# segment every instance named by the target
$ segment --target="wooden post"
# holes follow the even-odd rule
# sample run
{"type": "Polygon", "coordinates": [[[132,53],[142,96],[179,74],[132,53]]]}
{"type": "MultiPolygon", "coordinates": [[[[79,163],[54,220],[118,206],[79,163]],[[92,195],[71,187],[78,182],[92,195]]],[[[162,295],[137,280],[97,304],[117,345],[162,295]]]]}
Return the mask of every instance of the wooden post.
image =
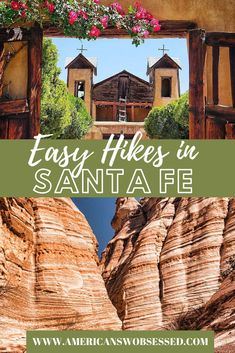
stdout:
{"type": "Polygon", "coordinates": [[[230,47],[230,69],[231,75],[230,73],[231,79],[231,88],[232,96],[233,106],[235,109],[235,47],[230,47]]]}
{"type": "Polygon", "coordinates": [[[204,88],[204,70],[206,49],[205,42],[205,31],[198,29],[196,29],[189,32],[189,55],[190,77],[189,103],[190,105],[189,132],[190,139],[205,139],[205,111],[204,88]]]}
{"type": "Polygon", "coordinates": [[[235,139],[235,124],[231,123],[227,123],[229,124],[226,124],[226,139],[235,139]]]}
{"type": "Polygon", "coordinates": [[[131,121],[134,122],[135,120],[135,107],[133,104],[131,107],[131,121]]]}
{"type": "Polygon", "coordinates": [[[218,105],[219,101],[219,61],[220,51],[220,47],[216,46],[214,46],[213,49],[213,103],[214,105],[218,105]]]}
{"type": "Polygon", "coordinates": [[[117,119],[117,105],[113,104],[113,121],[116,121],[117,119]]]}
{"type": "Polygon", "coordinates": [[[212,118],[206,118],[206,139],[225,139],[225,121],[212,118]]]}
{"type": "Polygon", "coordinates": [[[28,86],[29,108],[29,138],[32,138],[40,133],[40,114],[41,82],[41,77],[42,55],[42,44],[43,34],[42,29],[38,26],[36,26],[31,29],[31,38],[29,42],[29,81],[28,86]]]}
{"type": "Polygon", "coordinates": [[[0,97],[2,96],[3,92],[2,93],[3,85],[3,81],[4,65],[4,43],[2,42],[0,42],[0,97]]]}

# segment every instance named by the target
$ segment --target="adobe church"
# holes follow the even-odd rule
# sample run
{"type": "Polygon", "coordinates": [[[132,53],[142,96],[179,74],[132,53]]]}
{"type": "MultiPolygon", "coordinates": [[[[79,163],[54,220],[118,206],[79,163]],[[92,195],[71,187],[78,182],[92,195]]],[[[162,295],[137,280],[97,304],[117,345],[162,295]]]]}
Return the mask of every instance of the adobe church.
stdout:
{"type": "Polygon", "coordinates": [[[73,60],[67,59],[68,63],[66,67],[67,71],[67,83],[70,93],[83,99],[88,110],[94,120],[94,125],[86,138],[89,139],[107,139],[113,132],[117,138],[120,134],[124,134],[128,138],[132,138],[135,133],[140,129],[145,135],[144,128],[144,121],[151,109],[156,106],[163,106],[180,97],[180,82],[179,75],[180,65],[178,59],[174,59],[164,53],[165,50],[163,46],[163,55],[161,58],[151,57],[147,59],[147,75],[150,81],[146,81],[129,72],[124,70],[95,84],[93,82],[94,75],[97,75],[97,60],[94,58],[87,58],[81,53],[73,60]]]}

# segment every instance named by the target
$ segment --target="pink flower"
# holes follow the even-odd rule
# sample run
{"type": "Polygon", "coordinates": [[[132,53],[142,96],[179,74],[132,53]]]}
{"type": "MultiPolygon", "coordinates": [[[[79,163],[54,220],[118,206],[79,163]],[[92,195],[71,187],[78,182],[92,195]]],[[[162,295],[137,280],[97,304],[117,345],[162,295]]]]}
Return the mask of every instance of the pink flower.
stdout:
{"type": "Polygon", "coordinates": [[[81,10],[76,14],[79,16],[83,17],[83,19],[87,20],[88,19],[88,15],[85,11],[81,10]]]}
{"type": "Polygon", "coordinates": [[[54,4],[49,2],[50,1],[46,1],[45,4],[45,5],[50,13],[53,13],[55,10],[55,5],[54,4]]]}
{"type": "Polygon", "coordinates": [[[123,15],[121,14],[124,14],[123,8],[122,8],[121,4],[117,3],[119,2],[115,2],[110,5],[111,9],[116,10],[119,14],[123,15]]]}
{"type": "Polygon", "coordinates": [[[20,3],[17,1],[11,1],[11,8],[16,11],[18,11],[20,8],[20,3]]]}
{"type": "Polygon", "coordinates": [[[69,24],[72,25],[74,24],[78,17],[78,14],[74,11],[71,10],[69,13],[69,24]]]}
{"type": "Polygon", "coordinates": [[[159,20],[158,20],[154,18],[153,18],[150,23],[151,25],[155,25],[159,24],[159,20]]]}
{"type": "Polygon", "coordinates": [[[21,17],[24,18],[26,17],[26,10],[24,9],[21,14],[21,17]]]}
{"type": "Polygon", "coordinates": [[[146,14],[146,19],[150,21],[153,19],[153,15],[149,13],[146,14]]]}
{"type": "Polygon", "coordinates": [[[135,16],[137,19],[143,19],[144,17],[143,16],[143,12],[142,11],[138,11],[135,16]]]}
{"type": "Polygon", "coordinates": [[[136,1],[134,4],[134,8],[138,9],[143,7],[142,6],[142,5],[140,1],[136,1]]]}
{"type": "Polygon", "coordinates": [[[143,36],[144,38],[148,38],[149,34],[150,34],[148,30],[144,30],[143,36]]]}
{"type": "Polygon", "coordinates": [[[99,37],[101,33],[100,29],[95,26],[93,26],[90,31],[89,33],[90,37],[94,37],[95,38],[99,37]]]}
{"type": "Polygon", "coordinates": [[[93,0],[95,4],[99,4],[100,2],[100,0],[93,0]]]}
{"type": "Polygon", "coordinates": [[[157,24],[153,26],[154,33],[155,32],[156,32],[160,31],[161,27],[161,25],[159,24],[157,24]]]}
{"type": "Polygon", "coordinates": [[[137,26],[139,25],[135,26],[132,28],[132,32],[135,33],[140,33],[141,31],[141,26],[137,26]]]}
{"type": "Polygon", "coordinates": [[[105,17],[102,17],[100,21],[103,27],[106,28],[108,27],[108,23],[109,19],[108,16],[103,16],[105,17]]]}
{"type": "Polygon", "coordinates": [[[21,8],[25,10],[28,9],[28,5],[27,7],[26,3],[22,3],[21,6],[21,8]]]}

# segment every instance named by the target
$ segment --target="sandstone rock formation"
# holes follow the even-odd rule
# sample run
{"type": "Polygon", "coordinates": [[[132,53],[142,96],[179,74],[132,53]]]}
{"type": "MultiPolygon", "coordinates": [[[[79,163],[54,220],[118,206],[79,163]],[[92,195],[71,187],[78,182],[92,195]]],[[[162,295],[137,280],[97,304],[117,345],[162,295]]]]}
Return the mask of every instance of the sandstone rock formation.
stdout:
{"type": "Polygon", "coordinates": [[[223,198],[168,198],[164,199],[150,198],[144,199],[139,202],[133,198],[122,198],[117,200],[116,213],[112,223],[115,231],[115,236],[109,243],[102,255],[101,267],[108,292],[111,299],[117,310],[125,330],[153,330],[161,328],[181,328],[179,324],[185,316],[185,322],[191,323],[186,327],[214,329],[217,333],[216,345],[220,346],[228,343],[235,342],[235,335],[233,331],[235,326],[234,297],[235,299],[234,282],[232,274],[221,283],[222,278],[221,274],[229,274],[229,260],[235,252],[235,199],[223,198]],[[197,322],[197,327],[193,326],[187,315],[193,316],[193,323],[197,322]]]}
{"type": "Polygon", "coordinates": [[[133,198],[119,198],[115,215],[112,222],[116,234],[108,245],[102,256],[100,267],[97,255],[97,241],[86,219],[69,199],[59,198],[50,199],[0,198],[0,352],[23,353],[25,342],[25,331],[31,329],[73,329],[117,330],[122,329],[129,330],[184,329],[211,329],[216,331],[216,344],[218,353],[229,353],[234,350],[235,334],[235,271],[235,198],[167,198],[163,199],[147,198],[139,202],[133,198]]]}
{"type": "Polygon", "coordinates": [[[0,352],[21,352],[25,343],[25,330],[32,329],[83,329],[108,330],[120,329],[121,323],[108,297],[106,289],[98,267],[97,246],[97,241],[90,227],[85,218],[75,206],[71,200],[62,198],[29,199],[23,198],[0,198],[0,205],[0,352]]]}

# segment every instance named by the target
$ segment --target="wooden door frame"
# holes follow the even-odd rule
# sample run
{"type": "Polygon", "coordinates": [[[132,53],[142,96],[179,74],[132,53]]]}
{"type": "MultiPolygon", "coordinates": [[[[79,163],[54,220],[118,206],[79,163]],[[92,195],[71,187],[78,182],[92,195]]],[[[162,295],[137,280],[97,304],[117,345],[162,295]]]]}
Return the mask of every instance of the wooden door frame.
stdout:
{"type": "MultiPolygon", "coordinates": [[[[40,106],[41,92],[42,46],[43,32],[39,25],[29,28],[21,28],[17,36],[17,30],[15,33],[14,29],[0,29],[0,42],[28,42],[28,77],[27,98],[25,99],[1,102],[0,111],[0,117],[2,126],[5,126],[5,137],[10,139],[13,138],[17,138],[9,132],[11,123],[14,119],[16,126],[19,121],[27,119],[28,121],[24,124],[28,126],[24,136],[28,138],[32,138],[40,133],[40,106]]],[[[17,125],[16,127],[16,133],[17,131],[17,125]]]]}
{"type": "Polygon", "coordinates": [[[199,29],[189,30],[189,55],[190,77],[189,98],[190,108],[189,131],[189,139],[227,138],[234,137],[234,129],[232,125],[235,121],[235,40],[235,33],[219,32],[209,32],[199,29]],[[232,103],[231,107],[226,107],[219,105],[219,69],[220,49],[221,47],[229,48],[232,103]],[[208,47],[212,47],[212,103],[208,104],[206,101],[207,94],[204,89],[204,81],[206,52],[208,47]],[[208,129],[208,123],[210,127],[208,129]]]}
{"type": "MultiPolygon", "coordinates": [[[[40,115],[41,83],[42,51],[42,40],[43,36],[52,37],[65,37],[64,33],[53,27],[45,25],[43,30],[38,26],[32,27],[29,29],[25,28],[21,28],[22,32],[22,38],[15,40],[29,41],[29,70],[28,93],[29,124],[28,138],[32,138],[38,134],[40,130],[40,115]]],[[[155,34],[150,36],[150,38],[187,38],[190,31],[194,30],[198,27],[195,22],[182,20],[176,21],[160,21],[161,26],[161,30],[155,34]]],[[[129,35],[123,30],[107,28],[102,35],[103,38],[129,38],[129,35]]],[[[0,28],[0,41],[9,41],[13,30],[9,32],[5,29],[0,28]]]]}
{"type": "Polygon", "coordinates": [[[189,139],[206,139],[206,125],[205,108],[204,85],[204,73],[206,52],[205,37],[205,31],[201,29],[195,29],[189,31],[189,108],[189,139]]]}
{"type": "MultiPolygon", "coordinates": [[[[158,32],[153,34],[148,38],[164,38],[168,37],[170,38],[174,37],[179,38],[185,38],[189,31],[197,28],[197,24],[193,21],[181,20],[160,20],[161,30],[158,32]]],[[[126,31],[122,29],[112,28],[107,28],[103,33],[102,31],[101,37],[106,38],[131,38],[126,31]]],[[[43,30],[44,36],[51,37],[66,37],[62,31],[55,27],[49,25],[45,25],[43,30]]]]}

